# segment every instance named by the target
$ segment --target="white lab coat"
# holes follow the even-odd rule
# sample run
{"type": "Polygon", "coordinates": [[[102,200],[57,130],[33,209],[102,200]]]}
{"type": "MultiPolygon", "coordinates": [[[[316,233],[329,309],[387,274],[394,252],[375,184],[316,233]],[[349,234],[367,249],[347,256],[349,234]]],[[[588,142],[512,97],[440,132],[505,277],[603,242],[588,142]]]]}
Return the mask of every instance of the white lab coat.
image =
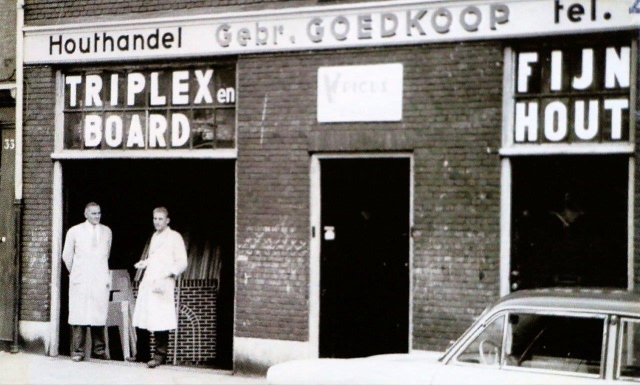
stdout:
{"type": "Polygon", "coordinates": [[[108,264],[112,240],[112,232],[107,226],[100,224],[96,225],[97,237],[97,244],[93,245],[93,232],[94,226],[86,221],[71,228],[67,233],[62,255],[63,261],[70,272],[69,283],[69,311],[68,324],[73,325],[84,325],[101,326],[106,324],[111,281],[108,264]]]}
{"type": "Polygon", "coordinates": [[[176,278],[168,277],[172,274],[176,276],[184,272],[187,266],[187,254],[184,240],[179,233],[168,227],[160,233],[155,232],[151,239],[147,261],[147,266],[140,284],[133,317],[133,325],[151,331],[160,331],[177,329],[177,321],[174,291],[176,278]],[[153,292],[157,289],[162,292],[153,292]]]}

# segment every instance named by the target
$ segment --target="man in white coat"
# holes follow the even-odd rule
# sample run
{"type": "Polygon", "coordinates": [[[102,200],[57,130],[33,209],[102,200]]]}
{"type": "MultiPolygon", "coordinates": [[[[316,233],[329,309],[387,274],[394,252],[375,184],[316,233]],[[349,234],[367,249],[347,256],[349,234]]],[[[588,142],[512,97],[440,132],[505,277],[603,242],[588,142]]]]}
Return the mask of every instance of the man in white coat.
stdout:
{"type": "Polygon", "coordinates": [[[153,210],[153,223],[156,230],[151,239],[148,252],[148,257],[135,264],[136,269],[146,269],[139,287],[133,318],[133,326],[153,332],[155,340],[155,353],[153,359],[148,362],[148,367],[153,368],[166,363],[168,345],[169,331],[177,328],[177,319],[174,295],[175,278],[187,268],[187,254],[185,244],[181,235],[169,227],[170,218],[167,209],[163,207],[159,207],[153,210]]]}
{"type": "Polygon", "coordinates": [[[111,281],[108,263],[112,240],[112,232],[107,226],[100,224],[101,214],[100,206],[93,202],[86,204],[84,213],[86,221],[73,227],[68,230],[62,254],[62,258],[70,273],[69,280],[69,311],[68,322],[71,327],[72,337],[71,359],[76,362],[84,360],[87,329],[90,328],[93,349],[93,357],[106,360],[104,327],[106,323],[111,281]]]}

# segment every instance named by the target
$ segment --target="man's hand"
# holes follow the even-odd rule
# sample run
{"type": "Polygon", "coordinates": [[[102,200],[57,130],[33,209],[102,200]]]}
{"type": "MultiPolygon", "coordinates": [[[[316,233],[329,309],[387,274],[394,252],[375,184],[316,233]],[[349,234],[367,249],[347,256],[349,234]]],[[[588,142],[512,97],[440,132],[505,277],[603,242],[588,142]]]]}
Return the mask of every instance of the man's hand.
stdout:
{"type": "Polygon", "coordinates": [[[133,266],[137,269],[142,269],[146,268],[148,263],[147,262],[146,260],[142,260],[138,262],[133,266]]]}

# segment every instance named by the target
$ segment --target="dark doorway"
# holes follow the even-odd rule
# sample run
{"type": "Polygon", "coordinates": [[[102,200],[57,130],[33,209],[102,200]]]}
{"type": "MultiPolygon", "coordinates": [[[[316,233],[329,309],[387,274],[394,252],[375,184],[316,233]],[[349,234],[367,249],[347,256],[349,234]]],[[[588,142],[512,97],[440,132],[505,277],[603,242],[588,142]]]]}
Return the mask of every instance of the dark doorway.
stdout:
{"type": "MultiPolygon", "coordinates": [[[[83,210],[87,202],[94,201],[102,206],[102,223],[112,228],[113,241],[109,265],[110,269],[127,269],[133,278],[135,274],[134,263],[139,260],[146,243],[153,232],[152,209],[164,205],[170,212],[170,227],[182,234],[188,249],[189,265],[182,278],[197,282],[209,280],[213,277],[217,280],[216,309],[216,319],[212,321],[216,327],[216,334],[213,340],[204,339],[197,344],[204,350],[209,349],[206,345],[215,344],[215,359],[203,363],[217,368],[232,369],[232,363],[234,274],[235,162],[223,160],[85,160],[64,162],[63,167],[64,193],[64,233],[73,225],[84,221],[83,210]]],[[[68,296],[68,271],[63,267],[61,289],[60,354],[69,355],[68,296]]],[[[111,338],[110,330],[110,341],[118,342],[118,338],[111,338]]]]}
{"type": "Polygon", "coordinates": [[[321,357],[360,357],[378,354],[407,352],[409,336],[409,241],[410,161],[406,158],[377,158],[373,159],[335,159],[321,160],[321,253],[320,276],[321,295],[320,302],[320,336],[319,351],[321,357]]]}
{"type": "Polygon", "coordinates": [[[511,290],[530,288],[562,286],[604,286],[627,288],[628,190],[628,170],[629,158],[625,156],[606,155],[584,156],[545,156],[525,157],[512,159],[512,237],[511,290]]]}

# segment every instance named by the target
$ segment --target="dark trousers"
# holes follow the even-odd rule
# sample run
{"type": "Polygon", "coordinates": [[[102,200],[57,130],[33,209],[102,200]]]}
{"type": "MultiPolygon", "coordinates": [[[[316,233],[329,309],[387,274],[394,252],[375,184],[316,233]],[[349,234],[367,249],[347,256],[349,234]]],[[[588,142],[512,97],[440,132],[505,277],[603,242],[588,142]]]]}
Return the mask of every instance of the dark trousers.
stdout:
{"type": "MultiPolygon", "coordinates": [[[[136,346],[137,354],[137,362],[145,362],[153,358],[150,351],[150,338],[151,332],[145,329],[136,328],[137,342],[136,346]]],[[[168,350],[169,331],[157,331],[153,333],[155,341],[155,355],[163,358],[167,358],[168,350]]]]}
{"type": "Polygon", "coordinates": [[[156,331],[152,333],[154,333],[155,343],[155,358],[159,358],[163,360],[166,360],[168,348],[169,331],[156,331]]]}
{"type": "Polygon", "coordinates": [[[91,332],[92,348],[93,356],[105,356],[105,341],[104,326],[71,325],[72,337],[72,356],[79,356],[84,357],[85,355],[87,329],[90,328],[91,332]]]}

